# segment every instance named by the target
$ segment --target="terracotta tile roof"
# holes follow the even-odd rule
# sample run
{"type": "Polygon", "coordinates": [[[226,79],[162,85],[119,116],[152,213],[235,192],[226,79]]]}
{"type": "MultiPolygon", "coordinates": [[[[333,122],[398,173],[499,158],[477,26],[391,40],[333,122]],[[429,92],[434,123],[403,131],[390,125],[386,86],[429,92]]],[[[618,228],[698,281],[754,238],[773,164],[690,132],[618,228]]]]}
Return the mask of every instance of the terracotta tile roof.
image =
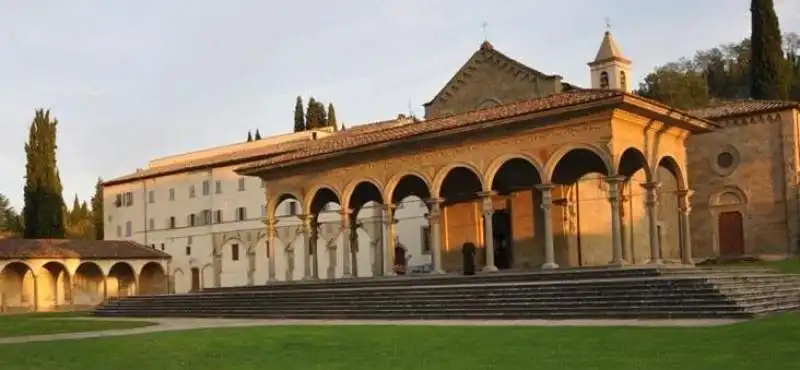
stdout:
{"type": "Polygon", "coordinates": [[[236,164],[280,154],[299,149],[309,144],[312,140],[304,139],[293,140],[272,145],[246,149],[193,160],[189,160],[163,166],[146,168],[129,174],[106,181],[103,185],[106,186],[160,176],[183,172],[198,169],[229,164],[236,164]]]}
{"type": "Polygon", "coordinates": [[[583,89],[571,91],[531,100],[429,120],[417,123],[392,126],[385,129],[364,131],[348,130],[316,141],[302,149],[282,154],[266,159],[241,166],[235,171],[243,173],[253,170],[259,170],[278,167],[289,162],[349,149],[398,140],[424,134],[470,127],[486,122],[563,107],[592,102],[615,97],[622,98],[625,94],[619,91],[583,89]]]}
{"type": "Polygon", "coordinates": [[[129,241],[107,241],[85,240],[55,239],[27,239],[9,238],[0,240],[0,259],[55,258],[113,259],[171,259],[170,255],[141,244],[129,241]]]}
{"type": "Polygon", "coordinates": [[[795,108],[800,109],[800,102],[768,100],[749,100],[744,100],[722,101],[714,105],[689,111],[690,114],[703,118],[713,120],[741,115],[745,115],[750,114],[768,111],[795,108]]]}

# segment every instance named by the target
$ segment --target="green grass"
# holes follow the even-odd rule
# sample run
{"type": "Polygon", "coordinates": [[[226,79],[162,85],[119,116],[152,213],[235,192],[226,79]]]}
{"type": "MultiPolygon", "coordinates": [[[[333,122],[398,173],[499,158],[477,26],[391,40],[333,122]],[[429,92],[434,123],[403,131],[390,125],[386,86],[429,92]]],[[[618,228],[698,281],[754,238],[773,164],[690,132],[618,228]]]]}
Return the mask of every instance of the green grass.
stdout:
{"type": "Polygon", "coordinates": [[[12,315],[0,315],[0,338],[5,337],[12,337],[45,334],[53,334],[118,329],[126,329],[147,326],[153,324],[146,322],[98,321],[94,320],[90,321],[69,319],[75,317],[86,316],[87,312],[61,312],[59,313],[43,313],[12,315]]]}
{"type": "Polygon", "coordinates": [[[783,369],[800,368],[800,313],[782,315],[740,324],[715,327],[678,328],[584,327],[484,327],[367,326],[296,326],[237,328],[158,333],[112,338],[6,345],[0,345],[0,369],[9,370],[134,369],[139,370],[154,369],[231,370],[235,369],[284,370],[303,369],[338,370],[428,369],[432,370],[507,369],[643,369],[652,370],[669,369],[692,370],[783,369]]]}

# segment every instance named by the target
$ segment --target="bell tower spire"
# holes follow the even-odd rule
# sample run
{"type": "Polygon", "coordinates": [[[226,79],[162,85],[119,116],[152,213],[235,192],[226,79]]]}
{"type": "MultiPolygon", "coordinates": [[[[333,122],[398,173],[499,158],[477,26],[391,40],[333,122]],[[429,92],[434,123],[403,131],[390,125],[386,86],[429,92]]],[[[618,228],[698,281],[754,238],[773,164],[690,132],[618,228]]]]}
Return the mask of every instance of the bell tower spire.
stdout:
{"type": "Polygon", "coordinates": [[[599,89],[610,89],[621,90],[627,92],[632,92],[632,87],[630,82],[632,67],[632,62],[624,56],[621,49],[617,43],[610,30],[610,22],[606,17],[606,30],[599,49],[594,60],[587,64],[590,68],[592,88],[599,89]]]}

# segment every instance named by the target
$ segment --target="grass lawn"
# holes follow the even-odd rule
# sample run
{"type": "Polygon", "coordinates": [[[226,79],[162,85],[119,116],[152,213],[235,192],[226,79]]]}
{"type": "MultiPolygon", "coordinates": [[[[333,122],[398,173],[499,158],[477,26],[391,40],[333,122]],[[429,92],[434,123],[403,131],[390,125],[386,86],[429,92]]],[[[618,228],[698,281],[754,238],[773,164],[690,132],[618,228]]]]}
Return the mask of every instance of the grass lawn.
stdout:
{"type": "Polygon", "coordinates": [[[143,322],[96,321],[72,320],[68,317],[85,316],[87,313],[79,312],[66,312],[64,313],[43,313],[12,315],[0,315],[0,337],[11,337],[44,334],[57,334],[61,333],[133,328],[151,325],[151,323],[143,322]]]}
{"type": "Polygon", "coordinates": [[[291,370],[295,369],[346,370],[423,369],[437,370],[458,369],[645,369],[650,370],[669,369],[692,370],[781,369],[800,368],[800,312],[734,325],[701,328],[519,327],[328,326],[324,327],[300,326],[237,328],[158,333],[112,338],[5,345],[0,345],[0,370],[35,369],[113,369],[117,370],[178,369],[204,370],[261,369],[291,370]]]}

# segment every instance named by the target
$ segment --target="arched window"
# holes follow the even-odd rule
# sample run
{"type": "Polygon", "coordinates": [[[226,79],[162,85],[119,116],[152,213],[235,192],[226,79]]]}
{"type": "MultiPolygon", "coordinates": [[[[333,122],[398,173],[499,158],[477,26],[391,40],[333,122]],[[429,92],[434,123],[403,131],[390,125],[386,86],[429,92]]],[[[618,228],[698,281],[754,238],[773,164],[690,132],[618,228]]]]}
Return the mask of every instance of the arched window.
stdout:
{"type": "Polygon", "coordinates": [[[624,71],[620,71],[620,76],[619,74],[620,80],[620,88],[624,91],[628,90],[627,89],[627,81],[626,74],[624,71]]]}
{"type": "Polygon", "coordinates": [[[601,89],[605,89],[609,88],[609,76],[607,72],[603,71],[600,75],[600,87],[601,89]]]}

